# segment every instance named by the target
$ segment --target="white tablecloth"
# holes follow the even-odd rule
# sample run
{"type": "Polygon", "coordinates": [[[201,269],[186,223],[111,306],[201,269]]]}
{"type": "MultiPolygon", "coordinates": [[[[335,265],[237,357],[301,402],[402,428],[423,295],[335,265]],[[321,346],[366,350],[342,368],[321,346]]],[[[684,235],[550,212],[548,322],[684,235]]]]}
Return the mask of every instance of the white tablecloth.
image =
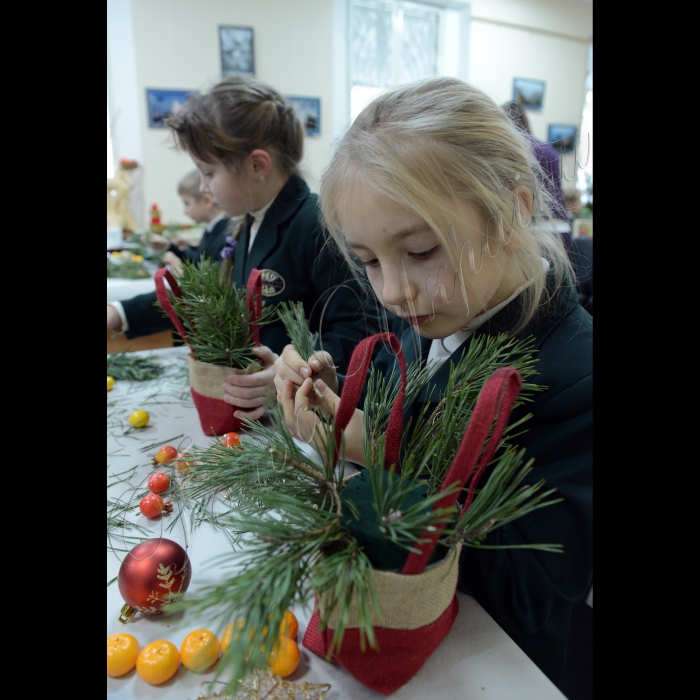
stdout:
{"type": "Polygon", "coordinates": [[[107,302],[125,300],[137,295],[155,291],[155,283],[153,278],[139,279],[107,278],[107,302]]]}
{"type": "MultiPolygon", "coordinates": [[[[136,353],[142,356],[150,356],[168,366],[168,375],[153,381],[140,383],[119,381],[107,395],[107,456],[108,500],[137,502],[136,494],[145,490],[146,479],[153,469],[149,461],[164,441],[177,446],[184,441],[206,446],[215,438],[204,435],[190,395],[185,360],[187,347],[175,347],[136,353]],[[146,428],[126,433],[129,415],[136,409],[148,410],[150,421],[146,428]]],[[[502,630],[472,597],[459,593],[460,612],[450,633],[413,679],[391,696],[397,700],[420,700],[433,697],[442,700],[567,700],[561,693],[502,630]]],[[[178,650],[187,632],[203,627],[217,631],[212,624],[187,612],[171,618],[138,614],[125,625],[118,621],[123,602],[116,581],[107,587],[107,635],[125,631],[132,634],[142,646],[163,638],[174,643],[178,650]]],[[[185,533],[182,524],[167,532],[167,518],[152,522],[139,514],[133,520],[152,534],[140,535],[141,541],[161,534],[187,547],[193,570],[189,591],[217,580],[220,571],[208,562],[214,556],[231,549],[224,536],[204,524],[193,533],[185,533]]],[[[151,686],[140,679],[133,670],[123,678],[107,678],[107,698],[115,700],[150,699],[195,700],[201,689],[201,683],[214,677],[214,671],[194,673],[181,666],[175,677],[161,686],[151,686]]],[[[366,688],[342,668],[328,663],[300,646],[302,655],[299,667],[287,680],[331,684],[326,700],[360,699],[377,700],[383,696],[366,688]]],[[[117,576],[124,553],[137,542],[120,543],[121,532],[108,537],[107,582],[117,576]]],[[[311,610],[294,609],[300,624],[298,640],[302,639],[311,610]]]]}

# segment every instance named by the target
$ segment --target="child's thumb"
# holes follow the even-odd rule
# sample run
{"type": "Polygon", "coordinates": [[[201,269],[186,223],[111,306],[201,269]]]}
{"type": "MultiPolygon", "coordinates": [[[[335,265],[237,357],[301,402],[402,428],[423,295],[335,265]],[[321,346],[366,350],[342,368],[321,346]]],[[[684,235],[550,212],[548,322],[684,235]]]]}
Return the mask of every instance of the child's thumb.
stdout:
{"type": "Polygon", "coordinates": [[[340,400],[340,397],[328,387],[326,383],[321,379],[317,379],[315,382],[316,389],[321,392],[326,408],[335,416],[340,400]]]}
{"type": "Polygon", "coordinates": [[[268,367],[274,363],[278,356],[267,346],[260,346],[252,348],[252,350],[262,363],[264,367],[268,367]]]}

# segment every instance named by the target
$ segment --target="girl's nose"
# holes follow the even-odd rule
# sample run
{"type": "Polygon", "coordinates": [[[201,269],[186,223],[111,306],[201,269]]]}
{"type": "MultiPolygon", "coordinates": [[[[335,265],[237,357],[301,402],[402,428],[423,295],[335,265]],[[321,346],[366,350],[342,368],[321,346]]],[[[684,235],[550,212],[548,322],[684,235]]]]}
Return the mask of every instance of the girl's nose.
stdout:
{"type": "Polygon", "coordinates": [[[416,299],[416,287],[409,278],[403,265],[399,264],[398,266],[388,266],[382,269],[383,276],[382,293],[382,300],[385,305],[402,306],[405,302],[416,299]]]}

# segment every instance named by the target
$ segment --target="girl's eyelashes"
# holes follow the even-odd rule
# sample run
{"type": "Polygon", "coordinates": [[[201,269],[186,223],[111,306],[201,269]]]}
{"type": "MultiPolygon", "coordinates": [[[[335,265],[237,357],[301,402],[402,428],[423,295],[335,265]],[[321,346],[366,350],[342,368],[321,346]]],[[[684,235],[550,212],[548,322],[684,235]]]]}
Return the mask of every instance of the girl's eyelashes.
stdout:
{"type": "Polygon", "coordinates": [[[441,245],[439,244],[427,251],[415,253],[409,253],[409,256],[416,260],[426,260],[430,258],[437,252],[441,245]]]}
{"type": "MultiPolygon", "coordinates": [[[[428,260],[436,254],[440,248],[440,244],[439,244],[427,251],[413,253],[409,252],[408,256],[415,260],[420,261],[428,260]]],[[[366,268],[374,268],[379,266],[379,262],[377,258],[374,258],[368,261],[364,261],[357,256],[357,261],[366,268]]]]}

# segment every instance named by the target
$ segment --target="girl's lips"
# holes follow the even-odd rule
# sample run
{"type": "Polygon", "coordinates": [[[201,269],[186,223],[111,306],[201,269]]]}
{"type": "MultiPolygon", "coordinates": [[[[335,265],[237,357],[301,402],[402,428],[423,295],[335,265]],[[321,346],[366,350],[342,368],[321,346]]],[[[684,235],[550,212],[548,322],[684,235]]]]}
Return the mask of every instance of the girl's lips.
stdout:
{"type": "Polygon", "coordinates": [[[407,322],[412,325],[420,325],[430,318],[429,314],[424,316],[408,317],[406,319],[407,322]]]}

